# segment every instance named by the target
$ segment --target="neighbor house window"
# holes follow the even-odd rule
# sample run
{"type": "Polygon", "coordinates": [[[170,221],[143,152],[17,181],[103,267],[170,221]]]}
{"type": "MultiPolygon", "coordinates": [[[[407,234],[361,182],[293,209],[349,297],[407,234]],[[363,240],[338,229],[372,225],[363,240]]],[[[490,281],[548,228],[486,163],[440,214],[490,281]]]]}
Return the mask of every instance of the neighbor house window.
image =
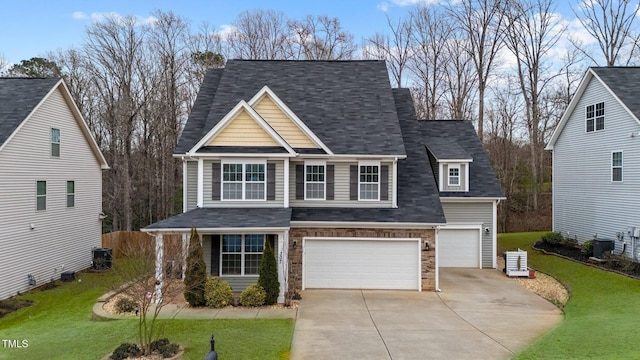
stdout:
{"type": "Polygon", "coordinates": [[[59,157],[60,155],[60,129],[55,128],[51,128],[51,156],[54,157],[59,157]]]}
{"type": "Polygon", "coordinates": [[[67,207],[74,207],[75,205],[75,182],[73,181],[67,181],[66,186],[66,201],[67,207]]]}
{"type": "Polygon", "coordinates": [[[368,163],[360,162],[359,165],[359,200],[379,200],[379,188],[380,184],[379,173],[380,167],[379,163],[368,163]]]}
{"type": "Polygon", "coordinates": [[[38,211],[45,210],[46,210],[46,191],[47,193],[46,185],[46,181],[37,181],[37,197],[36,195],[37,209],[38,211]]]}
{"type": "Polygon", "coordinates": [[[259,265],[263,256],[265,236],[262,234],[228,234],[222,235],[221,268],[221,275],[258,275],[259,265]]]}
{"type": "Polygon", "coordinates": [[[460,165],[449,165],[448,168],[448,186],[460,186],[460,165]]]}
{"type": "Polygon", "coordinates": [[[602,130],[604,129],[604,102],[600,102],[593,105],[586,106],[586,132],[590,132],[602,130]]]}
{"type": "Polygon", "coordinates": [[[325,200],[325,188],[326,190],[325,170],[326,168],[324,163],[305,163],[305,200],[325,200]]]}
{"type": "Polygon", "coordinates": [[[612,181],[615,182],[622,182],[623,180],[623,152],[619,151],[620,152],[612,152],[612,181]]]}
{"type": "Polygon", "coordinates": [[[264,163],[223,163],[222,180],[222,200],[265,200],[266,190],[266,164],[264,163]]]}

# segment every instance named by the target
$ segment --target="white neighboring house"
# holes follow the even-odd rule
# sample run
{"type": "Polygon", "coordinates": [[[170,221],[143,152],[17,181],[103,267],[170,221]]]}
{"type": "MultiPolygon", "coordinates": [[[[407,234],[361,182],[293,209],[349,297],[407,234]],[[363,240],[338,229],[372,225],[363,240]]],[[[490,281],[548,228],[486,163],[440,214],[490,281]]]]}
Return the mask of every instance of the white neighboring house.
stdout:
{"type": "Polygon", "coordinates": [[[102,170],[107,170],[108,166],[62,79],[54,78],[0,78],[0,275],[0,300],[34,288],[31,278],[37,287],[53,279],[59,279],[62,272],[86,269],[91,265],[92,249],[101,245],[102,170]]]}
{"type": "Polygon", "coordinates": [[[639,234],[633,232],[633,228],[640,229],[640,218],[638,210],[640,202],[640,102],[637,89],[640,84],[640,67],[594,67],[588,69],[576,93],[553,135],[546,149],[553,151],[553,229],[567,236],[576,238],[580,243],[593,238],[613,240],[615,245],[614,253],[626,255],[637,259],[640,247],[639,234]]]}

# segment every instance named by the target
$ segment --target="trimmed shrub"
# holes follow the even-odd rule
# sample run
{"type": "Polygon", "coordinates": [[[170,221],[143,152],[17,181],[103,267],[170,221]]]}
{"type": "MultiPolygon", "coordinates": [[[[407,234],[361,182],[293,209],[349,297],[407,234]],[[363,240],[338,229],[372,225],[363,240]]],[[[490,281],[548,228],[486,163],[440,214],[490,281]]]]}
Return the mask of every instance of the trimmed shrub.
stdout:
{"type": "Polygon", "coordinates": [[[245,306],[253,307],[262,306],[265,302],[266,293],[264,289],[258,284],[252,284],[243,291],[240,296],[240,305],[245,306]]]}
{"type": "Polygon", "coordinates": [[[542,241],[550,245],[557,246],[561,244],[564,240],[564,239],[563,235],[559,232],[551,232],[542,236],[542,241]]]}
{"type": "Polygon", "coordinates": [[[123,343],[115,349],[109,359],[116,360],[122,360],[126,359],[130,357],[137,357],[143,354],[138,345],[130,343],[123,343]]]}
{"type": "Polygon", "coordinates": [[[261,262],[259,266],[259,278],[258,283],[265,291],[266,295],[265,300],[265,304],[270,305],[277,303],[277,298],[279,294],[280,286],[278,279],[277,266],[276,260],[273,249],[268,241],[265,241],[265,246],[261,262]]]}
{"type": "Polygon", "coordinates": [[[593,255],[593,248],[594,240],[586,240],[582,245],[581,250],[582,254],[588,257],[594,256],[593,255]]]}
{"type": "Polygon", "coordinates": [[[121,298],[117,300],[115,304],[116,310],[120,313],[122,313],[133,312],[137,306],[137,305],[136,301],[128,297],[121,297],[121,298]]]}
{"type": "Polygon", "coordinates": [[[167,338],[157,340],[153,341],[150,345],[151,351],[157,352],[164,358],[169,358],[178,353],[179,347],[177,344],[171,344],[167,338]]]}
{"type": "Polygon", "coordinates": [[[206,264],[204,260],[203,251],[198,234],[195,228],[192,230],[189,244],[187,260],[187,266],[184,279],[185,289],[184,296],[186,301],[192,306],[203,306],[206,304],[205,297],[205,285],[207,281],[206,264]]]}
{"type": "Polygon", "coordinates": [[[561,243],[562,246],[568,248],[575,248],[578,244],[577,240],[575,238],[565,237],[561,243]]]}
{"type": "Polygon", "coordinates": [[[206,305],[216,308],[220,308],[232,304],[233,298],[233,292],[231,286],[225,281],[219,278],[214,277],[207,280],[205,287],[205,296],[206,305]]]}

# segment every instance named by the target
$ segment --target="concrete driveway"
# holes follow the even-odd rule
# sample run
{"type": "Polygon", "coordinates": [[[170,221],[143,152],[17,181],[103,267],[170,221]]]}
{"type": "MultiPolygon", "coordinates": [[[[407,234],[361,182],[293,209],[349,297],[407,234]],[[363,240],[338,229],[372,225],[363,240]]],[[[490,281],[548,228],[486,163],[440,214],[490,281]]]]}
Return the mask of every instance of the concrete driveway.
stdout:
{"type": "Polygon", "coordinates": [[[383,290],[307,290],[303,291],[295,327],[291,352],[291,360],[309,359],[508,359],[561,322],[563,318],[561,311],[553,305],[505,276],[502,272],[494,269],[443,269],[440,273],[440,292],[387,291],[383,290]]]}

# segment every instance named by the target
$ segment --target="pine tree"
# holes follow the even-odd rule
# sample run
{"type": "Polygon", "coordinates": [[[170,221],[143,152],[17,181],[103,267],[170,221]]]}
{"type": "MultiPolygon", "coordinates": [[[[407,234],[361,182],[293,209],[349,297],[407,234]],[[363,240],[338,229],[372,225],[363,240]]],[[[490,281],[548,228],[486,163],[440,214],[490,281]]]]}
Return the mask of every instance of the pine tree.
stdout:
{"type": "Polygon", "coordinates": [[[259,268],[259,278],[258,283],[266,292],[265,304],[269,305],[276,304],[280,289],[280,285],[278,280],[277,265],[273,249],[268,241],[265,241],[265,246],[262,259],[259,268]]]}
{"type": "Polygon", "coordinates": [[[204,306],[206,302],[204,297],[206,281],[207,281],[206,264],[204,260],[203,252],[199,237],[196,229],[192,228],[188,251],[186,272],[184,281],[185,287],[184,298],[192,306],[204,306]]]}

